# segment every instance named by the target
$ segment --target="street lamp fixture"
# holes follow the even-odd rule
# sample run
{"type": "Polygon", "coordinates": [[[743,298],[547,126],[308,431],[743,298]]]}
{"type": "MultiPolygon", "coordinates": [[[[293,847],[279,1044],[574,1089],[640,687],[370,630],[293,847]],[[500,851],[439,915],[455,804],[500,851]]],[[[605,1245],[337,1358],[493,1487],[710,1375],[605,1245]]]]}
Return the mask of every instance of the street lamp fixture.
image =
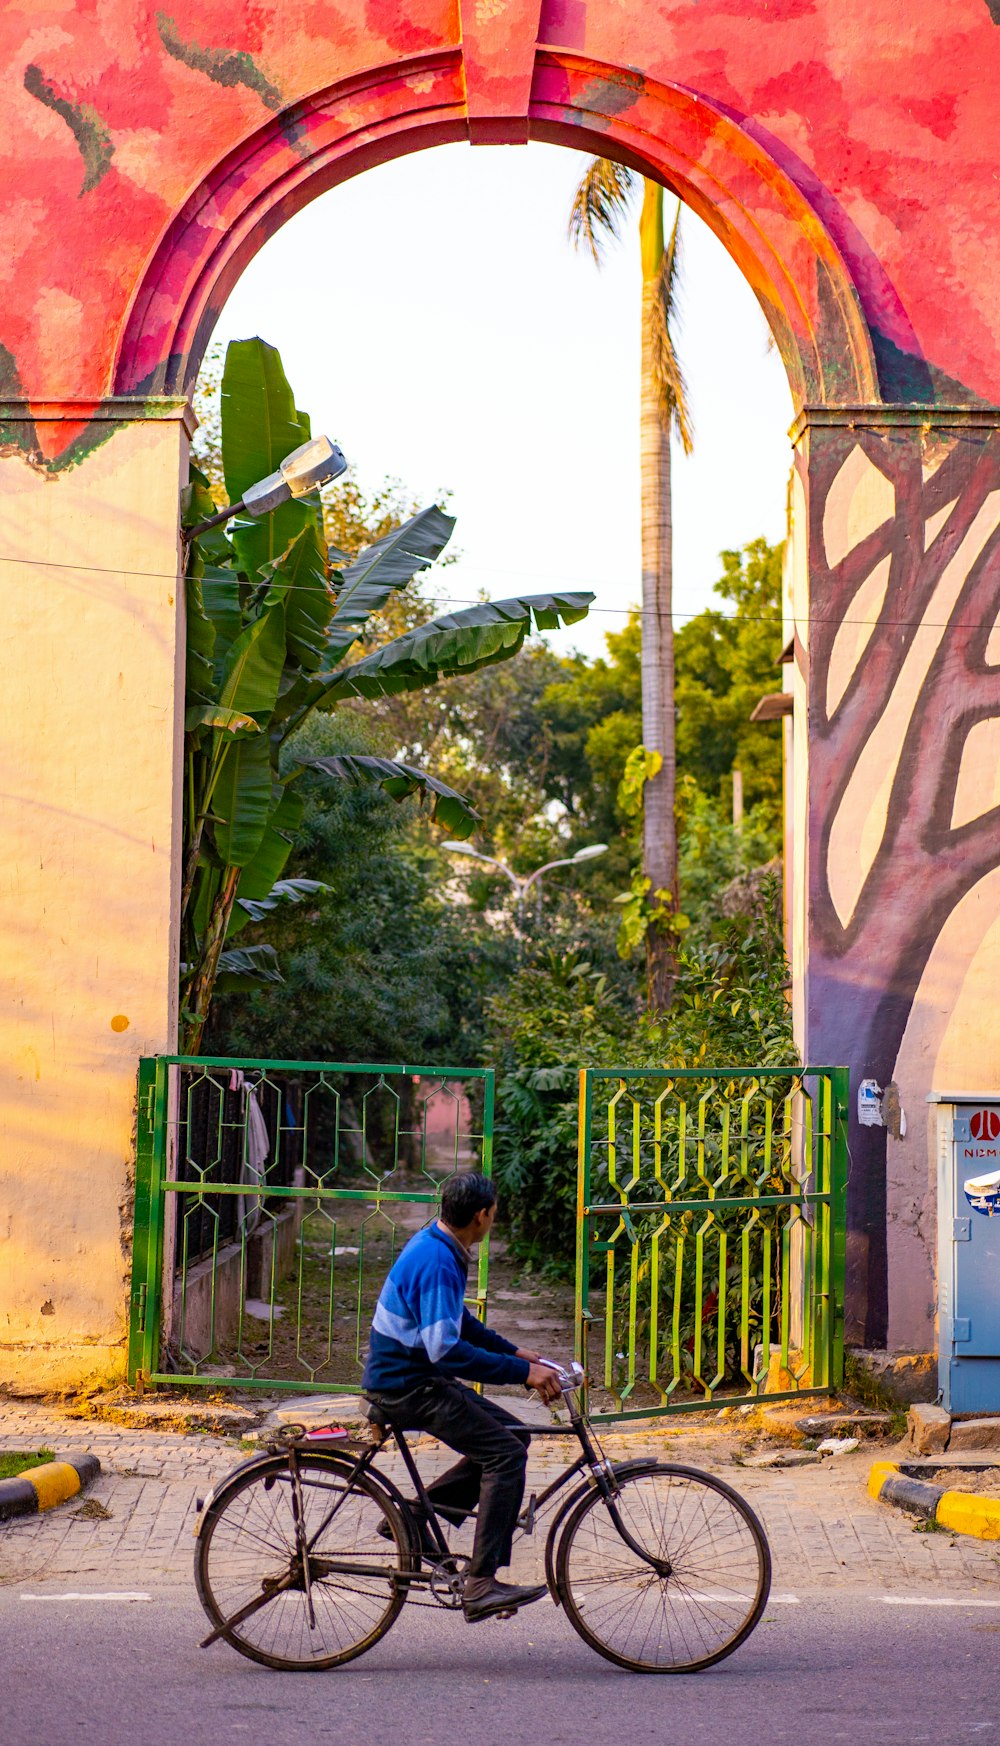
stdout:
{"type": "Polygon", "coordinates": [[[340,476],[347,469],[348,463],[341,449],[326,436],[319,436],[305,442],[283,459],[276,471],[248,488],[241,499],[194,526],[182,530],[182,537],[185,542],[243,512],[259,518],[271,513],[286,501],[306,496],[323,484],[340,476]]]}
{"type": "Polygon", "coordinates": [[[462,842],[446,841],[441,846],[448,851],[470,857],[494,866],[505,874],[515,889],[518,924],[522,921],[526,894],[532,885],[538,882],[539,909],[541,900],[541,879],[543,874],[557,867],[570,866],[591,860],[607,852],[608,845],[601,843],[588,845],[575,852],[572,856],[555,859],[542,865],[526,876],[518,876],[506,862],[475,849],[462,842]]]}

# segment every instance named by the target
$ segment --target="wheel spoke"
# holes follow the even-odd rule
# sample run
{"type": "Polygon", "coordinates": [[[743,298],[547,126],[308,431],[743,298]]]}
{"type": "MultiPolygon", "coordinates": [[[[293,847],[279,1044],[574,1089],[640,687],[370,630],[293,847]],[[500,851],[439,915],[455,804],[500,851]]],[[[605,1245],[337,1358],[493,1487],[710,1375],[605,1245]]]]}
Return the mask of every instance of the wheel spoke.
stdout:
{"type": "Polygon", "coordinates": [[[227,1640],[249,1658],[285,1668],[334,1665],[368,1649],[392,1624],[406,1598],[405,1586],[393,1583],[392,1575],[409,1567],[405,1531],[397,1513],[376,1484],[364,1475],[345,1491],[345,1474],[319,1455],[300,1459],[302,1511],[301,1536],[297,1532],[287,1461],[281,1457],[245,1475],[221,1494],[203,1525],[198,1544],[196,1571],[200,1597],[215,1627],[247,1608],[254,1609],[227,1634],[227,1640]],[[372,1574],[351,1576],[323,1571],[323,1560],[362,1562],[372,1559],[372,1574]],[[301,1549],[303,1541],[320,1568],[314,1576],[310,1567],[311,1616],[303,1578],[301,1549]],[[387,1520],[392,1534],[388,1543],[376,1530],[387,1520]],[[289,1585],[269,1596],[268,1585],[290,1579],[289,1585]],[[327,1522],[336,1491],[340,1493],[333,1519],[327,1522]]]}
{"type": "Polygon", "coordinates": [[[569,1519],[559,1551],[560,1584],[568,1616],[590,1645],[621,1665],[644,1670],[679,1671],[704,1667],[733,1651],[758,1621],[766,1600],[771,1572],[765,1539],[753,1512],[728,1486],[710,1476],[661,1464],[621,1478],[614,1501],[624,1528],[649,1557],[669,1563],[671,1575],[661,1576],[622,1539],[600,1494],[590,1494],[569,1519]]]}

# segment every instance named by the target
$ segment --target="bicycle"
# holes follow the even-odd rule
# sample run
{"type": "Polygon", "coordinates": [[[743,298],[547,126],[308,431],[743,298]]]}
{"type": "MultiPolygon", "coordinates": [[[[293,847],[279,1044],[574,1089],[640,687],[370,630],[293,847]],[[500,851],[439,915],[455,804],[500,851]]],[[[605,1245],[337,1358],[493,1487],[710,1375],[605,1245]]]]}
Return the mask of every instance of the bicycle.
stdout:
{"type": "MultiPolygon", "coordinates": [[[[372,1406],[373,1441],[365,1443],[337,1430],[311,1434],[294,1425],[220,1484],[205,1501],[198,1520],[195,1571],[198,1595],[213,1627],[202,1648],[221,1639],[254,1662],[282,1670],[326,1669],[345,1664],[374,1646],[389,1630],[408,1600],[460,1610],[467,1559],[451,1550],[417,1468],[403,1427],[372,1406]],[[416,1494],[411,1502],[374,1463],[389,1437],[394,1439],[416,1494]]],[[[533,1435],[576,1436],[581,1452],[539,1495],[531,1494],[517,1524],[521,1535],[531,1535],[541,1515],[569,1485],[550,1522],[545,1549],[545,1576],[550,1593],[584,1641],[613,1664],[640,1673],[692,1673],[716,1664],[742,1644],[761,1618],[770,1589],[770,1554],[762,1525],[747,1503],[724,1481],[693,1468],[645,1458],[612,1464],[604,1454],[578,1399],[584,1373],[576,1364],[556,1371],[570,1424],[527,1430],[533,1435]]]]}

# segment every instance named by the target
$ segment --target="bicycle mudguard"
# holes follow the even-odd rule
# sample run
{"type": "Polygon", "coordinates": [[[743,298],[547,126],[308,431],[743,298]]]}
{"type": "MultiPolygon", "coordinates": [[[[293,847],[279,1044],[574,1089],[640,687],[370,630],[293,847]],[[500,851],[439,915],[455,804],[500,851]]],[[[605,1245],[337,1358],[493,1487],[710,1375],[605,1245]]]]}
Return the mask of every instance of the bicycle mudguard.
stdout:
{"type": "MultiPolygon", "coordinates": [[[[550,1593],[558,1606],[562,1604],[555,1573],[561,1534],[567,1518],[573,1509],[595,1485],[593,1478],[586,1475],[577,1486],[573,1487],[557,1511],[550,1526],[546,1542],[544,1567],[546,1581],[550,1593]]],[[[646,1457],[612,1464],[612,1471],[615,1477],[623,1477],[660,1468],[664,1464],[654,1458],[646,1457]]]]}
{"type": "MultiPolygon", "coordinates": [[[[345,1433],[329,1440],[289,1438],[282,1444],[280,1439],[273,1444],[263,1442],[259,1450],[226,1473],[197,1504],[199,1517],[207,1512],[224,1488],[234,1481],[278,1456],[287,1457],[288,1449],[294,1446],[300,1454],[315,1453],[340,1456],[352,1466],[369,1445],[364,1440],[345,1433]]],[[[197,1538],[198,1528],[196,1524],[195,1533],[197,1538]]]]}
{"type": "Polygon", "coordinates": [[[557,1605],[562,1605],[555,1577],[555,1554],[560,1532],[566,1515],[589,1487],[592,1481],[585,1481],[572,1488],[557,1510],[550,1525],[546,1541],[544,1560],[545,1579],[551,1596],[557,1605]]]}
{"type": "Polygon", "coordinates": [[[197,1498],[197,1514],[193,1532],[195,1539],[199,1537],[201,1525],[210,1508],[214,1505],[223,1491],[234,1481],[255,1469],[261,1469],[274,1458],[272,1452],[263,1452],[249,1458],[228,1471],[223,1478],[213,1485],[206,1496],[197,1498]]]}
{"type": "MultiPolygon", "coordinates": [[[[224,1476],[200,1503],[193,1532],[197,1540],[203,1522],[208,1512],[230,1485],[254,1470],[263,1471],[276,1460],[288,1466],[288,1454],[275,1449],[247,1459],[224,1476]]],[[[419,1538],[408,1503],[399,1488],[381,1471],[370,1465],[366,1470],[366,1478],[381,1487],[402,1517],[409,1539],[411,1552],[419,1560],[419,1538]]],[[[295,1445],[298,1455],[320,1455],[325,1463],[349,1479],[355,1470],[360,1453],[345,1448],[342,1441],[335,1446],[295,1445]]]]}

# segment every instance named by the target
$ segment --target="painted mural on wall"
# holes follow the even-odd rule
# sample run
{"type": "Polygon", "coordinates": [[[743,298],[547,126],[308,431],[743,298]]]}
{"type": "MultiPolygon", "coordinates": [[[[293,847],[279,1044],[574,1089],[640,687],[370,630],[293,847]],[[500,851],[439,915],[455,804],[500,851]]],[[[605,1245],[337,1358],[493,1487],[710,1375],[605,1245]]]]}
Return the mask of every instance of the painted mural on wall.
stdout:
{"type": "MultiPolygon", "coordinates": [[[[809,867],[807,1026],[809,1055],[888,1084],[922,971],[949,915],[1000,857],[1000,706],[999,437],[993,433],[1000,393],[1000,227],[995,223],[1000,4],[984,0],[614,0],[164,0],[35,0],[0,9],[5,215],[0,332],[0,454],[20,453],[39,474],[64,472],[130,419],[157,412],[149,397],[185,394],[221,304],[254,252],[296,209],[341,178],[423,144],[552,140],[631,159],[672,186],[714,226],[753,286],[773,326],[799,406],[860,408],[854,424],[810,425],[802,452],[809,525],[810,602],[797,653],[808,678],[810,769],[806,832],[809,867]],[[924,408],[925,423],[891,416],[885,404],[924,408]]],[[[852,1333],[876,1343],[885,1331],[885,1130],[852,1128],[852,1333]]],[[[153,529],[167,551],[175,533],[169,508],[153,529]]]]}
{"type": "MultiPolygon", "coordinates": [[[[857,1074],[890,1086],[913,1001],[935,943],[959,902],[1000,860],[1000,434],[971,424],[958,428],[813,431],[810,450],[810,615],[799,653],[809,672],[810,835],[808,1033],[813,1058],[849,1047],[857,1074]]],[[[867,1301],[866,1326],[854,1331],[876,1345],[884,1335],[886,1308],[885,1128],[852,1121],[854,1176],[850,1211],[855,1299],[867,1301]]]]}
{"type": "MultiPolygon", "coordinates": [[[[883,399],[995,400],[998,344],[991,303],[1000,247],[995,225],[962,223],[962,212],[993,207],[995,93],[1000,40],[988,0],[913,1],[901,30],[899,7],[858,0],[650,0],[624,8],[597,0],[407,0],[313,0],[305,7],[269,0],[238,8],[219,0],[109,0],[99,8],[40,0],[30,8],[3,8],[0,20],[6,127],[1,151],[7,199],[1,390],[9,397],[70,398],[86,402],[158,385],[169,360],[155,356],[119,375],[123,326],[142,275],[186,204],[235,173],[254,139],[272,137],[291,160],[309,160],[329,121],[324,94],[338,93],[341,129],[361,151],[365,133],[391,124],[431,130],[427,137],[542,137],[561,108],[554,84],[576,87],[562,124],[589,116],[636,150],[656,123],[642,118],[654,84],[695,96],[704,130],[695,151],[711,156],[714,135],[738,129],[748,173],[742,196],[767,235],[780,225],[774,188],[783,176],[806,204],[792,226],[824,232],[842,255],[871,331],[883,399]],[[751,170],[755,151],[772,166],[771,187],[751,170]]],[[[799,275],[803,322],[822,328],[831,285],[799,275]]],[[[33,432],[23,447],[52,461],[79,437],[81,427],[33,432]]],[[[289,198],[272,191],[262,202],[277,223],[289,198]]]]}

